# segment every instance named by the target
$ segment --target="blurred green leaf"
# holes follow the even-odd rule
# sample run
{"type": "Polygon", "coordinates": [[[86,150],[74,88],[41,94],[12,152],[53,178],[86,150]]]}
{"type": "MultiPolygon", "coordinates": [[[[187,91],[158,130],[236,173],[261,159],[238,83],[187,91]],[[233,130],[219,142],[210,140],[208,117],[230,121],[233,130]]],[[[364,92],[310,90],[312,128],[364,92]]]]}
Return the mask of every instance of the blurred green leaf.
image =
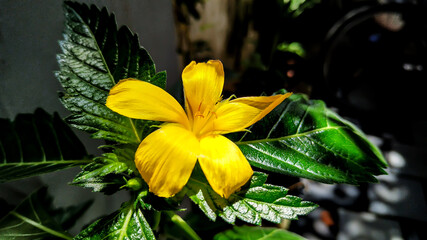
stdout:
{"type": "Polygon", "coordinates": [[[227,199],[221,197],[211,188],[205,177],[199,167],[194,170],[192,175],[184,189],[184,190],[191,200],[197,204],[207,217],[214,221],[218,215],[229,223],[234,224],[236,218],[252,224],[260,225],[263,219],[276,223],[280,223],[282,219],[297,219],[297,215],[305,215],[315,209],[318,205],[306,201],[302,201],[298,197],[287,195],[287,189],[283,187],[266,184],[267,175],[259,172],[255,172],[250,182],[239,191],[233,194],[227,199]]]}
{"type": "Polygon", "coordinates": [[[64,229],[69,229],[75,225],[79,220],[79,219],[91,206],[93,202],[93,199],[91,199],[72,206],[56,209],[52,211],[51,215],[55,220],[55,222],[59,223],[62,227],[64,229]]]}
{"type": "Polygon", "coordinates": [[[262,120],[251,127],[249,132],[229,136],[235,141],[251,164],[262,169],[289,175],[306,178],[325,183],[340,183],[357,184],[361,182],[377,182],[375,175],[385,174],[384,169],[387,165],[383,156],[377,147],[370,143],[364,134],[352,124],[331,110],[327,108],[324,102],[319,100],[308,100],[306,96],[301,94],[293,94],[262,120]]]}
{"type": "Polygon", "coordinates": [[[306,240],[303,237],[291,232],[282,229],[267,227],[260,227],[254,226],[256,227],[242,226],[234,226],[233,229],[229,230],[219,233],[214,236],[214,240],[265,240],[269,239],[274,240],[274,239],[281,240],[306,240]]]}
{"type": "Polygon", "coordinates": [[[306,52],[302,45],[300,43],[296,42],[286,43],[288,42],[283,42],[279,44],[278,43],[277,49],[280,51],[293,53],[303,58],[306,56],[306,52]]]}
{"type": "Polygon", "coordinates": [[[62,120],[56,112],[52,117],[42,109],[38,109],[32,114],[18,114],[13,122],[8,119],[0,119],[0,182],[4,182],[42,174],[76,166],[86,164],[89,162],[85,148],[69,127],[62,120]]]}
{"type": "Polygon", "coordinates": [[[153,129],[149,128],[153,122],[127,118],[112,111],[104,105],[110,89],[120,80],[127,78],[134,78],[152,83],[164,89],[166,82],[166,72],[156,73],[154,63],[146,50],[139,45],[138,37],[125,26],[117,30],[114,14],[109,14],[105,8],[101,10],[94,6],[89,7],[83,4],[72,2],[64,2],[65,20],[64,40],[59,42],[63,52],[57,56],[60,69],[56,74],[65,91],[60,96],[61,102],[72,113],[65,121],[77,128],[91,133],[93,138],[106,140],[118,143],[132,143],[137,144],[153,129]]]}
{"type": "Polygon", "coordinates": [[[150,226],[146,220],[140,207],[127,203],[119,210],[111,214],[96,221],[77,235],[74,240],[104,239],[133,240],[150,240],[155,238],[150,226]]]}
{"type": "Polygon", "coordinates": [[[0,220],[0,239],[5,240],[30,240],[53,239],[73,239],[70,235],[64,231],[58,222],[52,217],[52,213],[50,207],[52,203],[51,199],[48,197],[46,188],[41,188],[41,189],[32,194],[5,217],[0,220]]]}
{"type": "Polygon", "coordinates": [[[321,2],[321,0],[283,0],[284,6],[285,4],[288,8],[287,11],[293,18],[297,17],[303,13],[306,9],[312,8],[317,4],[321,2]]]}

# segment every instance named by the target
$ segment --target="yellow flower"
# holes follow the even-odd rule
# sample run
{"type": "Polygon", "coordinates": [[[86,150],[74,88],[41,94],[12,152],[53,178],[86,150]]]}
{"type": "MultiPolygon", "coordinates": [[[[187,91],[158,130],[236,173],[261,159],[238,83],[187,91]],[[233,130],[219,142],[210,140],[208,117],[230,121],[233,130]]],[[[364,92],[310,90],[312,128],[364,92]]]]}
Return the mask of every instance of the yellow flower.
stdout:
{"type": "Polygon", "coordinates": [[[212,60],[205,63],[199,63],[191,62],[184,70],[182,75],[185,99],[185,111],[173,97],[161,88],[146,82],[134,79],[124,79],[111,89],[106,104],[110,109],[122,115],[132,118],[166,122],[158,129],[146,137],[140,144],[135,155],[135,163],[142,177],[147,183],[151,192],[162,197],[171,197],[180,191],[188,181],[195,165],[198,161],[211,187],[220,195],[227,198],[247,182],[253,174],[251,167],[237,145],[222,135],[234,132],[242,131],[261,119],[291,94],[287,94],[264,97],[248,97],[222,100],[221,96],[224,83],[224,73],[221,61],[212,60]]]}

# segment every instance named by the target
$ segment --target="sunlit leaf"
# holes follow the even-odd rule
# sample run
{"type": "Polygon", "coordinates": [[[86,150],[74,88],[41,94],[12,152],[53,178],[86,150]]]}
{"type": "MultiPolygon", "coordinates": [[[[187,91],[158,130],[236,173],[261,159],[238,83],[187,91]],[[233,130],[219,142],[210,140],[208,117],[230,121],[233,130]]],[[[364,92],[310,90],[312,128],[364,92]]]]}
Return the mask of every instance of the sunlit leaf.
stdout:
{"type": "Polygon", "coordinates": [[[74,240],[105,239],[130,240],[149,240],[156,239],[140,208],[131,204],[127,204],[119,210],[94,222],[75,237],[74,240]]]}
{"type": "Polygon", "coordinates": [[[236,218],[252,224],[260,225],[263,219],[276,223],[280,223],[282,219],[297,219],[298,215],[306,215],[318,206],[310,202],[304,201],[295,196],[287,195],[287,189],[283,187],[266,184],[267,175],[259,172],[255,172],[250,182],[239,191],[231,195],[229,199],[223,198],[213,191],[200,169],[196,169],[193,173],[184,190],[193,202],[197,204],[207,217],[214,221],[219,216],[229,223],[235,223],[236,218]]]}
{"type": "Polygon", "coordinates": [[[107,194],[112,194],[121,189],[126,183],[126,177],[130,176],[133,173],[137,173],[135,165],[133,161],[135,152],[134,147],[130,146],[122,145],[121,148],[114,149],[112,153],[104,153],[101,157],[97,157],[89,164],[83,167],[81,172],[76,176],[71,184],[74,185],[90,188],[95,192],[103,192],[107,194]]]}
{"type": "Polygon", "coordinates": [[[101,10],[94,6],[90,7],[80,3],[66,2],[64,6],[65,18],[64,40],[60,41],[62,53],[57,56],[60,69],[56,74],[65,91],[60,94],[61,103],[72,113],[65,121],[77,128],[91,133],[93,138],[102,139],[119,143],[131,143],[138,144],[144,136],[149,133],[152,122],[132,119],[122,116],[113,112],[104,105],[110,89],[121,79],[134,78],[150,82],[164,88],[166,81],[166,75],[164,71],[156,74],[154,64],[146,50],[139,45],[138,37],[127,28],[123,27],[118,30],[113,13],[109,14],[105,8],[101,10]]]}
{"type": "Polygon", "coordinates": [[[377,147],[370,143],[364,134],[352,124],[331,110],[327,108],[324,102],[319,100],[309,100],[302,94],[293,94],[262,120],[253,126],[250,131],[237,135],[231,136],[252,165],[266,170],[314,180],[326,183],[340,183],[357,184],[361,182],[377,182],[375,175],[385,174],[386,163],[383,156],[377,147]]]}

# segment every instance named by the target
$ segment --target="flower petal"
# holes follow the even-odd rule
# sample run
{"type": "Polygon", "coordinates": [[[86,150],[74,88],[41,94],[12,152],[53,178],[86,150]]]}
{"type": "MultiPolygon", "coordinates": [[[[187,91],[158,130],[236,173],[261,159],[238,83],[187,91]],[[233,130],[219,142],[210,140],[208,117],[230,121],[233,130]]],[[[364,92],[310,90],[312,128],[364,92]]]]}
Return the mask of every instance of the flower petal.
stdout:
{"type": "Polygon", "coordinates": [[[202,138],[200,141],[200,149],[199,162],[204,173],[208,181],[216,193],[226,198],[228,198],[233,193],[241,187],[249,180],[253,173],[251,167],[239,148],[230,140],[220,135],[212,135],[202,138]]]}
{"type": "Polygon", "coordinates": [[[289,97],[292,93],[285,93],[287,94],[262,97],[246,97],[234,99],[230,101],[225,100],[215,111],[216,118],[214,118],[211,124],[206,124],[205,129],[201,132],[212,132],[218,134],[224,134],[233,132],[244,131],[248,127],[260,120],[269,113],[284,100],[289,97]]]}
{"type": "Polygon", "coordinates": [[[199,152],[199,141],[195,138],[194,134],[177,124],[165,124],[159,129],[153,132],[142,141],[135,155],[135,164],[143,179],[148,183],[150,191],[161,197],[170,197],[179,192],[185,185],[190,177],[197,160],[199,152]]]}
{"type": "Polygon", "coordinates": [[[161,88],[147,82],[134,79],[125,79],[120,81],[111,89],[105,105],[112,110],[122,115],[132,118],[159,121],[180,123],[187,127],[189,126],[187,117],[182,107],[171,95],[161,88]]]}
{"type": "Polygon", "coordinates": [[[224,75],[223,66],[221,62],[217,60],[211,60],[206,63],[197,63],[193,61],[183,70],[182,77],[185,96],[187,113],[191,119],[196,115],[203,115],[206,111],[210,111],[216,103],[220,100],[224,83],[224,75]]]}

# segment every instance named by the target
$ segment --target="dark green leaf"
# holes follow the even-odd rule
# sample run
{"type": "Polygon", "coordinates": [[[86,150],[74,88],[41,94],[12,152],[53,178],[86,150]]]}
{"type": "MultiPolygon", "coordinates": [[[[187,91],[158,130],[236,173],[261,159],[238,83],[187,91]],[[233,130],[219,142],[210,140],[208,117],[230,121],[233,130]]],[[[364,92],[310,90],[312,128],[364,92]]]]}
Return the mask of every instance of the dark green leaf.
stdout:
{"type": "Polygon", "coordinates": [[[102,192],[108,195],[114,194],[116,192],[120,190],[125,184],[126,186],[126,181],[122,175],[116,174],[108,174],[104,176],[95,176],[84,180],[71,182],[71,185],[79,186],[87,188],[91,188],[93,192],[102,192]]]}
{"type": "Polygon", "coordinates": [[[41,109],[37,109],[34,114],[19,114],[12,123],[9,119],[0,119],[0,182],[4,182],[23,178],[42,174],[88,163],[86,150],[83,145],[72,131],[61,119],[56,112],[53,117],[41,109]]]}
{"type": "Polygon", "coordinates": [[[128,166],[124,163],[119,161],[117,155],[114,153],[104,153],[102,157],[95,158],[93,162],[89,164],[84,167],[82,172],[78,174],[74,180],[74,182],[84,181],[91,178],[98,176],[105,176],[112,173],[117,173],[115,174],[126,172],[128,171],[128,166]]]}
{"type": "Polygon", "coordinates": [[[92,188],[94,192],[104,192],[107,194],[111,194],[121,189],[126,183],[125,177],[133,173],[137,173],[135,165],[133,161],[135,152],[135,147],[125,145],[121,145],[121,148],[115,148],[112,153],[104,153],[103,156],[94,158],[94,161],[83,167],[82,171],[76,176],[72,183],[74,185],[85,187],[92,188]]]}
{"type": "Polygon", "coordinates": [[[82,231],[79,235],[74,238],[74,240],[105,239],[130,240],[141,240],[156,239],[140,208],[136,207],[132,204],[126,204],[124,207],[108,216],[98,220],[82,231]]]}
{"type": "Polygon", "coordinates": [[[88,7],[81,3],[66,2],[64,6],[66,21],[65,20],[64,40],[59,42],[63,53],[57,56],[60,69],[56,74],[65,91],[59,95],[63,105],[73,113],[66,118],[67,122],[77,128],[91,133],[93,138],[102,139],[119,143],[129,143],[138,144],[152,129],[148,128],[154,123],[149,121],[135,120],[125,117],[113,112],[104,105],[110,89],[121,79],[134,78],[150,82],[164,88],[166,81],[166,74],[162,72],[156,74],[154,64],[146,50],[139,45],[138,37],[127,28],[123,27],[118,30],[113,13],[109,14],[105,8],[100,10],[94,6],[88,7]]]}
{"type": "Polygon", "coordinates": [[[303,94],[294,94],[286,100],[262,120],[253,126],[248,132],[232,136],[246,157],[252,165],[266,170],[310,179],[326,183],[342,183],[357,184],[361,182],[376,182],[375,175],[384,174],[386,165],[384,158],[378,148],[368,141],[364,134],[353,125],[336,114],[325,106],[324,102],[317,100],[308,100],[303,94]]]}
{"type": "Polygon", "coordinates": [[[296,234],[282,229],[266,227],[260,227],[238,226],[234,226],[233,229],[229,230],[219,233],[214,236],[214,240],[261,240],[261,239],[265,240],[269,239],[274,240],[274,239],[281,240],[304,240],[305,238],[296,234]]]}
{"type": "Polygon", "coordinates": [[[252,224],[260,225],[263,219],[276,223],[280,223],[282,219],[297,219],[297,215],[306,215],[318,206],[310,202],[302,201],[298,197],[287,195],[287,189],[283,187],[266,184],[267,175],[259,172],[255,172],[250,183],[243,187],[242,190],[233,194],[227,199],[223,198],[213,191],[200,169],[196,168],[193,172],[192,176],[185,187],[186,194],[190,197],[211,220],[216,220],[216,217],[219,216],[229,223],[233,224],[237,218],[252,224]]]}
{"type": "Polygon", "coordinates": [[[15,209],[8,214],[4,218],[0,220],[0,239],[5,240],[21,240],[54,239],[73,239],[61,227],[54,219],[51,215],[51,212],[49,208],[51,205],[51,201],[47,195],[46,188],[43,188],[32,194],[15,209]]]}
{"type": "Polygon", "coordinates": [[[70,206],[65,208],[56,209],[51,213],[52,217],[56,220],[54,221],[58,223],[65,229],[69,229],[74,226],[76,222],[78,222],[80,217],[87,211],[94,201],[92,199],[87,201],[86,201],[74,206],[70,206]]]}

